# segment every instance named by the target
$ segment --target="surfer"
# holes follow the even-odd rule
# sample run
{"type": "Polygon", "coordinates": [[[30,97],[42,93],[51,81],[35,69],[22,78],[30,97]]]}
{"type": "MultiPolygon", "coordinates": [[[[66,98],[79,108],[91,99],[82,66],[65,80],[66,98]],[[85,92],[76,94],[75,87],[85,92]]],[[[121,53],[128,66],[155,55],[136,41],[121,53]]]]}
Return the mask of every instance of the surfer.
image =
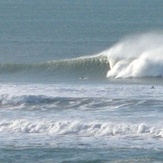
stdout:
{"type": "Polygon", "coordinates": [[[83,76],[78,79],[82,80],[86,80],[87,78],[83,76]]]}

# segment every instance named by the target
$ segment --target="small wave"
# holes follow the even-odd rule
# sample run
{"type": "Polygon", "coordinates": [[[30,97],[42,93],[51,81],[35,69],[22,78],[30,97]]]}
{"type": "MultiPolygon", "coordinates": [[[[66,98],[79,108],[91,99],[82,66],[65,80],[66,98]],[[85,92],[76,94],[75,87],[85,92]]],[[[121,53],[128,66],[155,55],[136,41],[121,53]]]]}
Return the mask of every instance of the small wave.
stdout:
{"type": "Polygon", "coordinates": [[[113,99],[102,97],[84,97],[86,96],[80,97],[57,97],[53,95],[50,96],[46,95],[38,94],[32,95],[34,94],[19,95],[5,94],[1,94],[0,97],[0,105],[1,109],[9,109],[34,110],[36,109],[41,111],[43,107],[44,108],[43,110],[55,109],[70,109],[89,110],[93,110],[97,112],[99,111],[106,110],[114,111],[122,109],[125,110],[126,108],[129,112],[130,107],[130,111],[134,111],[135,106],[141,108],[146,108],[151,107],[155,110],[160,108],[158,106],[162,105],[163,103],[161,99],[156,100],[150,99],[144,99],[140,100],[136,99],[129,99],[131,100],[120,98],[111,98],[113,99]]]}
{"type": "MultiPolygon", "coordinates": [[[[23,109],[33,110],[37,109],[41,110],[43,108],[45,109],[43,110],[51,109],[79,109],[85,107],[85,110],[87,107],[87,109],[95,106],[96,105],[95,101],[97,101],[93,98],[75,97],[57,97],[53,96],[37,95],[13,95],[3,94],[1,95],[0,96],[0,105],[2,110],[2,108],[9,109],[20,109],[25,110],[23,109]],[[44,107],[42,106],[46,106],[46,108],[44,107]]],[[[105,102],[104,105],[101,101],[101,107],[104,106],[105,102]]]]}
{"type": "Polygon", "coordinates": [[[0,103],[1,107],[7,107],[22,106],[20,105],[27,106],[34,106],[39,105],[39,106],[43,105],[47,105],[46,104],[50,106],[52,103],[53,105],[54,109],[56,105],[57,108],[65,106],[67,108],[72,107],[76,107],[82,105],[83,102],[88,100],[83,98],[64,97],[54,97],[42,95],[12,95],[2,94],[4,95],[0,95],[0,103]]]}
{"type": "Polygon", "coordinates": [[[0,122],[0,132],[29,133],[41,133],[57,135],[68,135],[89,136],[132,136],[141,136],[158,137],[162,138],[163,136],[163,129],[160,127],[147,125],[143,123],[139,124],[128,124],[104,123],[100,123],[96,122],[86,123],[78,121],[61,121],[55,122],[51,121],[37,122],[32,122],[25,120],[14,120],[16,121],[4,122],[0,122]]]}
{"type": "Polygon", "coordinates": [[[30,104],[38,104],[45,103],[49,103],[54,100],[55,99],[53,99],[49,97],[47,97],[43,95],[19,95],[21,96],[11,95],[4,94],[0,96],[0,100],[1,106],[9,105],[13,106],[12,105],[30,104]]]}

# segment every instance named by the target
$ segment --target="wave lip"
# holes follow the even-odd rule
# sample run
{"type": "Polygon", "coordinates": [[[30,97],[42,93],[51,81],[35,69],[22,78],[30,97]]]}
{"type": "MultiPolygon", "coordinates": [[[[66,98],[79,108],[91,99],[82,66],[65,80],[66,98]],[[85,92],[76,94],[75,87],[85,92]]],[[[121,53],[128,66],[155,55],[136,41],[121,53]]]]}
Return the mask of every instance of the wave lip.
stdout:
{"type": "Polygon", "coordinates": [[[139,35],[132,36],[125,39],[115,45],[108,50],[102,53],[102,55],[106,56],[108,60],[110,67],[109,72],[108,70],[107,77],[110,78],[134,78],[139,77],[137,78],[148,77],[163,77],[163,45],[163,33],[151,32],[152,33],[147,33],[139,35]]]}

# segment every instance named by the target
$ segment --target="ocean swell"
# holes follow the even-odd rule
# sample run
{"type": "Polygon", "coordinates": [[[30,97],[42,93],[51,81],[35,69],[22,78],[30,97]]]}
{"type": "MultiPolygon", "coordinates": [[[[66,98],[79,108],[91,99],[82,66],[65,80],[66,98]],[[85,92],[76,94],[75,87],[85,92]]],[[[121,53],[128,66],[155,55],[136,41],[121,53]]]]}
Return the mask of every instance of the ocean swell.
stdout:
{"type": "Polygon", "coordinates": [[[155,77],[163,77],[163,33],[159,32],[140,34],[127,37],[111,47],[107,50],[95,55],[83,57],[66,59],[62,60],[54,60],[42,63],[28,64],[22,64],[8,63],[0,64],[0,76],[3,75],[2,79],[7,76],[7,77],[20,80],[21,76],[24,80],[28,79],[41,80],[50,80],[50,79],[54,80],[61,79],[65,80],[74,79],[82,79],[80,80],[94,79],[119,78],[132,78],[155,77]]]}
{"type": "Polygon", "coordinates": [[[13,78],[18,76],[23,75],[26,77],[31,77],[31,76],[36,79],[46,78],[59,79],[83,79],[81,80],[96,78],[105,78],[109,67],[109,65],[105,56],[101,56],[97,56],[83,57],[71,59],[59,60],[50,61],[42,63],[30,64],[0,64],[0,75],[10,75],[10,77],[14,77],[13,78]]]}

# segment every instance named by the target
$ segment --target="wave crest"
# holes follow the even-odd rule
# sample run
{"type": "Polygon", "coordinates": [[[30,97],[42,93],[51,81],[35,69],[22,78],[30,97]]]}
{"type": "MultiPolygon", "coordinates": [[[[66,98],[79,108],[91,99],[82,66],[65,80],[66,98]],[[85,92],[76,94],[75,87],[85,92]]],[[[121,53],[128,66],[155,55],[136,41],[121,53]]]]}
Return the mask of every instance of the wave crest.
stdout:
{"type": "Polygon", "coordinates": [[[147,33],[141,35],[129,37],[123,40],[106,51],[101,54],[105,56],[106,56],[110,65],[110,69],[107,74],[107,77],[121,78],[138,77],[162,77],[163,75],[163,37],[163,33],[147,33]]]}

